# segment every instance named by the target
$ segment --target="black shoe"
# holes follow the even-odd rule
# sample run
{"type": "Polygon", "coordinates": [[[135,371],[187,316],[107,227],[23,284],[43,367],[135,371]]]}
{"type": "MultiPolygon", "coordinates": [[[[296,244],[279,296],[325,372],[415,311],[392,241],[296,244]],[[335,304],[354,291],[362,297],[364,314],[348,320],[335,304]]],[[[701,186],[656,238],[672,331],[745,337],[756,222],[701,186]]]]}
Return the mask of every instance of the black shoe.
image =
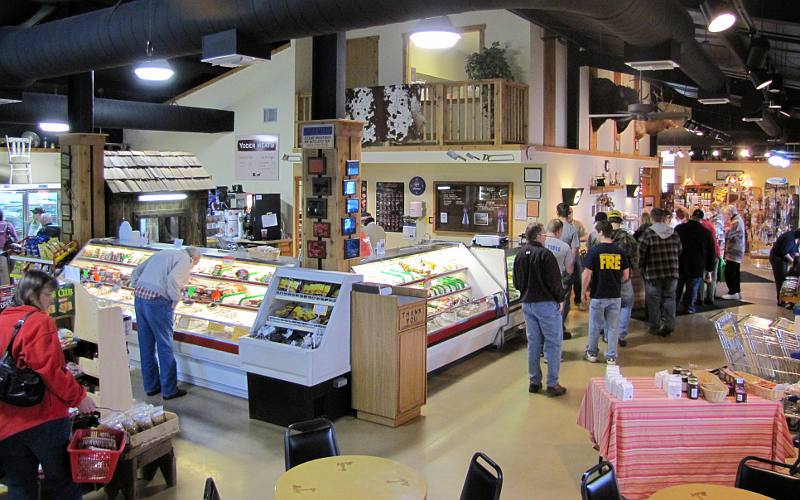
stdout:
{"type": "Polygon", "coordinates": [[[532,383],[532,381],[529,385],[529,393],[538,393],[541,389],[541,384],[532,383]]]}
{"type": "Polygon", "coordinates": [[[187,391],[182,389],[178,389],[176,393],[170,396],[163,396],[164,401],[165,400],[170,400],[182,397],[183,396],[187,395],[187,391]]]}
{"type": "Polygon", "coordinates": [[[673,331],[666,328],[662,328],[658,331],[657,335],[662,337],[666,337],[670,336],[673,331]]]}
{"type": "Polygon", "coordinates": [[[652,335],[659,335],[661,330],[660,328],[655,328],[651,327],[648,329],[648,333],[652,335]]]}
{"type": "Polygon", "coordinates": [[[618,345],[621,347],[626,347],[627,345],[627,340],[625,339],[619,339],[618,341],[618,345]]]}
{"type": "Polygon", "coordinates": [[[554,386],[548,386],[546,390],[547,395],[551,397],[556,397],[564,395],[567,391],[566,388],[562,387],[559,383],[554,386]]]}
{"type": "Polygon", "coordinates": [[[152,391],[146,392],[146,395],[149,396],[154,396],[161,393],[161,389],[159,388],[154,391],[152,391]]]}
{"type": "Polygon", "coordinates": [[[563,333],[563,340],[568,340],[572,339],[572,334],[570,331],[564,330],[563,333]]]}

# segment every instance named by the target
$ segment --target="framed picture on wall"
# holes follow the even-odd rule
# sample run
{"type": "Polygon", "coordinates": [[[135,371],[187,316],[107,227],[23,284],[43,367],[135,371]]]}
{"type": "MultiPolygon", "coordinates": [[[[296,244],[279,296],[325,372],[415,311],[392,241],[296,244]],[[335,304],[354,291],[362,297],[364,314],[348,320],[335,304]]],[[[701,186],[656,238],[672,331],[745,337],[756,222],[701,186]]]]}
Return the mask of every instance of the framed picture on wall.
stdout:
{"type": "Polygon", "coordinates": [[[321,238],[330,238],[331,232],[331,224],[327,222],[313,222],[313,236],[321,238]]]}
{"type": "Polygon", "coordinates": [[[723,181],[728,177],[732,175],[736,175],[737,176],[744,173],[744,171],[740,170],[717,170],[716,173],[716,180],[723,181]]]}
{"type": "Polygon", "coordinates": [[[527,183],[542,183],[542,168],[536,167],[530,167],[524,169],[524,181],[527,183]]]}
{"type": "Polygon", "coordinates": [[[539,217],[539,208],[540,202],[537,200],[527,200],[527,217],[539,217]]]}
{"type": "Polygon", "coordinates": [[[647,209],[651,209],[654,207],[654,203],[655,197],[651,195],[647,196],[643,196],[643,208],[647,209]]]}
{"type": "Polygon", "coordinates": [[[541,199],[541,191],[542,187],[541,184],[525,184],[525,199],[534,199],[538,200],[541,199]]]}

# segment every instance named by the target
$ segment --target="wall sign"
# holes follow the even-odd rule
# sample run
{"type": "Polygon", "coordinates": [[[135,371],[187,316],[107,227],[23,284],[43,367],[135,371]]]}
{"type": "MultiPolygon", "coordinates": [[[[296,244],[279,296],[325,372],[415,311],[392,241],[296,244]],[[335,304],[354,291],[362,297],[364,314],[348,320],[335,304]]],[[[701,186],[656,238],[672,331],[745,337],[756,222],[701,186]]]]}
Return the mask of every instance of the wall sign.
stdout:
{"type": "Polygon", "coordinates": [[[400,182],[376,182],[376,205],[375,222],[387,232],[402,232],[402,218],[404,211],[404,183],[400,182]]]}
{"type": "Polygon", "coordinates": [[[508,234],[509,226],[510,210],[512,206],[511,183],[436,182],[435,211],[434,228],[435,232],[447,232],[493,234],[508,234]]]}
{"type": "Polygon", "coordinates": [[[419,176],[414,176],[409,182],[409,190],[413,195],[418,196],[422,195],[426,189],[426,183],[423,178],[419,176]]]}
{"type": "Polygon", "coordinates": [[[788,182],[787,178],[783,177],[771,177],[766,180],[767,184],[779,185],[783,185],[788,183],[788,182]]]}
{"type": "Polygon", "coordinates": [[[310,124],[302,126],[301,135],[301,148],[306,149],[334,149],[335,145],[334,132],[334,126],[331,124],[310,124]]]}
{"type": "Polygon", "coordinates": [[[535,200],[541,199],[541,194],[542,184],[525,184],[525,198],[528,199],[537,199],[535,200]]]}
{"type": "Polygon", "coordinates": [[[236,152],[235,175],[237,180],[256,180],[279,181],[279,135],[271,135],[264,134],[260,135],[236,136],[236,152]]]}

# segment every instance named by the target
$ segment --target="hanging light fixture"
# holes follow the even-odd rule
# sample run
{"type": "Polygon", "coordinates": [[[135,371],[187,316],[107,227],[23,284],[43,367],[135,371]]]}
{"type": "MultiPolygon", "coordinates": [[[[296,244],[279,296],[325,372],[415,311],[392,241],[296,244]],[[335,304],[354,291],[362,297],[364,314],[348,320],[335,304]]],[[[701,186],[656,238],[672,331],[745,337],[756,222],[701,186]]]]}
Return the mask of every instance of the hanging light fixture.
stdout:
{"type": "Polygon", "coordinates": [[[444,49],[453,47],[462,37],[455,28],[448,16],[439,16],[418,21],[413,30],[409,36],[410,40],[419,48],[426,49],[444,49]]]}
{"type": "Polygon", "coordinates": [[[700,2],[700,9],[708,24],[707,27],[709,32],[716,33],[724,31],[732,27],[736,21],[736,16],[733,9],[729,7],[727,3],[723,0],[704,0],[700,2]]]}
{"type": "Polygon", "coordinates": [[[760,69],[754,69],[748,71],[748,75],[751,81],[757,90],[762,90],[768,87],[772,84],[772,79],[768,77],[764,71],[760,69]]]}
{"type": "Polygon", "coordinates": [[[38,126],[42,131],[54,133],[62,133],[67,132],[71,129],[68,123],[55,120],[45,120],[38,123],[38,126]]]}
{"type": "Polygon", "coordinates": [[[134,71],[138,78],[149,81],[165,81],[170,79],[174,75],[174,71],[166,59],[148,59],[134,67],[134,71]]]}
{"type": "Polygon", "coordinates": [[[744,148],[739,151],[739,156],[743,158],[749,158],[751,155],[751,153],[749,149],[748,148],[744,148]]]}

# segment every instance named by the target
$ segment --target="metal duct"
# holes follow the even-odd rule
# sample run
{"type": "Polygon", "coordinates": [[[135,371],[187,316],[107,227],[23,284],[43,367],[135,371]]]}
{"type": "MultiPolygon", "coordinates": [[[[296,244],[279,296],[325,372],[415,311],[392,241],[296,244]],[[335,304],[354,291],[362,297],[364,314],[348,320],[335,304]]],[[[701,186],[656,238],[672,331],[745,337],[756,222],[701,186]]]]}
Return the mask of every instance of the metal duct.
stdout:
{"type": "Polygon", "coordinates": [[[0,31],[0,78],[18,83],[133,64],[143,58],[147,39],[148,24],[152,23],[152,41],[156,57],[175,57],[200,53],[202,36],[235,28],[246,37],[267,42],[327,34],[460,12],[495,9],[537,9],[581,15],[633,45],[651,46],[674,38],[680,45],[684,72],[706,90],[716,90],[724,86],[724,77],[695,40],[691,19],[685,9],[675,0],[481,0],[450,0],[435,2],[428,0],[344,0],[336,1],[300,0],[164,0],[157,2],[134,0],[129,2],[25,29],[6,28],[0,31]]]}
{"type": "MultiPolygon", "coordinates": [[[[212,109],[98,98],[95,102],[95,126],[101,128],[133,129],[208,133],[233,132],[234,112],[212,109]]],[[[23,93],[22,102],[0,106],[0,123],[19,124],[35,124],[45,119],[68,122],[67,96],[32,93],[23,93]]]]}

